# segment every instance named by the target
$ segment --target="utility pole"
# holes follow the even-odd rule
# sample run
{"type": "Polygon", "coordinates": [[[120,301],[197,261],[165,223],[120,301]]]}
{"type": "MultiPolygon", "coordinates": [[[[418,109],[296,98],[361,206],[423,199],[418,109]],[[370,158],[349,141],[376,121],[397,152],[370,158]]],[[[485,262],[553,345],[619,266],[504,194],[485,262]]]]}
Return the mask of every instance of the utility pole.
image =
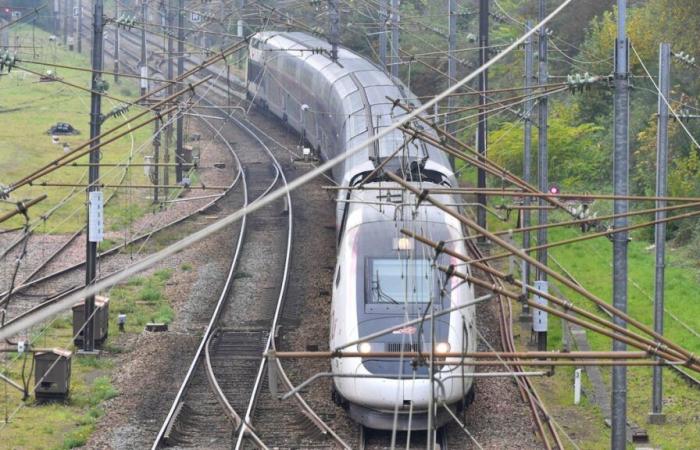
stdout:
{"type": "Polygon", "coordinates": [[[387,0],[379,0],[379,49],[378,49],[380,65],[385,71],[387,68],[387,19],[388,21],[387,12],[387,0]]]}
{"type": "Polygon", "coordinates": [[[68,38],[68,22],[69,18],[68,9],[68,0],[63,0],[62,5],[63,18],[62,29],[62,36],[64,49],[67,48],[68,38]]]}
{"type": "MultiPolygon", "coordinates": [[[[174,67],[173,52],[174,48],[173,35],[174,17],[172,0],[167,0],[167,50],[168,54],[167,59],[167,80],[174,80],[174,67]]],[[[170,150],[172,146],[173,138],[172,113],[169,113],[167,117],[167,124],[165,137],[164,158],[165,165],[163,175],[163,185],[169,186],[169,173],[170,169],[168,165],[170,161],[170,150]]],[[[169,98],[173,93],[173,84],[169,83],[165,93],[169,98]]],[[[168,200],[168,187],[164,188],[164,197],[168,200]]]]}
{"type": "MultiPolygon", "coordinates": [[[[628,61],[628,43],[626,33],[626,24],[627,4],[626,0],[617,0],[617,38],[615,44],[615,59],[614,134],[613,181],[615,196],[627,196],[629,192],[629,84],[628,61]]],[[[627,383],[625,366],[614,366],[612,370],[612,389],[611,446],[612,450],[624,450],[626,446],[626,415],[627,383]]],[[[613,235],[613,306],[623,312],[627,312],[627,264],[628,232],[621,232],[613,235]]],[[[627,213],[629,208],[628,200],[616,199],[614,203],[614,230],[628,225],[627,213]]],[[[613,351],[625,351],[626,345],[622,342],[613,339],[613,351]]],[[[615,324],[626,328],[626,321],[615,315],[613,319],[615,324]]]]}
{"type": "MultiPolygon", "coordinates": [[[[665,197],[667,193],[668,136],[669,109],[666,102],[669,97],[671,77],[670,71],[671,65],[671,49],[669,43],[661,43],[659,53],[659,84],[657,138],[656,197],[665,197]]],[[[664,330],[664,299],[666,222],[660,222],[655,225],[655,284],[654,307],[654,331],[662,335],[664,330]]],[[[660,366],[654,366],[653,371],[652,410],[647,420],[653,424],[665,424],[665,416],[663,412],[663,396],[662,371],[660,366]]],[[[666,211],[657,211],[655,219],[661,221],[666,218],[666,211]]],[[[656,208],[661,209],[665,207],[667,202],[662,200],[656,200],[656,208]]]]}
{"type": "MultiPolygon", "coordinates": [[[[94,21],[93,30],[91,98],[90,131],[91,144],[89,158],[90,165],[89,174],[87,227],[88,233],[86,241],[86,285],[94,284],[96,277],[96,267],[97,245],[102,239],[103,229],[102,202],[102,193],[97,185],[99,178],[100,146],[99,138],[101,123],[101,92],[103,85],[101,78],[103,67],[103,29],[104,23],[103,0],[95,0],[93,17],[94,21]]],[[[84,311],[83,352],[90,353],[95,352],[94,331],[95,296],[91,295],[85,299],[84,311]]]]}
{"type": "Polygon", "coordinates": [[[399,76],[399,64],[400,60],[399,55],[399,23],[400,19],[399,12],[400,0],[391,0],[391,15],[392,37],[391,53],[392,57],[391,75],[397,79],[399,76]]]}
{"type": "MultiPolygon", "coordinates": [[[[481,94],[479,97],[479,117],[477,143],[477,148],[478,152],[481,156],[485,156],[487,152],[487,135],[488,131],[486,113],[486,107],[487,101],[486,92],[488,89],[488,71],[484,70],[479,77],[479,84],[478,88],[481,94]]],[[[489,0],[480,0],[479,19],[479,62],[482,67],[489,60],[489,0]]],[[[486,207],[487,203],[486,196],[482,194],[477,194],[477,202],[481,205],[477,209],[477,223],[482,227],[486,228],[486,207]]],[[[486,189],[486,173],[484,169],[478,167],[477,172],[477,185],[479,189],[486,189]]],[[[484,242],[484,237],[479,237],[480,242],[484,242]]]]}
{"type": "MultiPolygon", "coordinates": [[[[447,72],[448,76],[448,87],[452,87],[456,78],[456,60],[455,56],[456,44],[456,33],[457,21],[456,8],[457,10],[456,0],[448,0],[448,68],[447,72]]],[[[450,123],[453,115],[449,114],[446,116],[447,126],[446,131],[451,134],[455,131],[455,123],[450,123]]],[[[448,114],[453,111],[455,96],[448,96],[447,102],[448,114]]]]}
{"type": "MultiPolygon", "coordinates": [[[[541,192],[548,192],[548,99],[545,95],[538,100],[538,126],[539,130],[538,149],[538,187],[541,192]]],[[[540,85],[545,85],[548,81],[548,60],[547,55],[548,49],[547,32],[544,26],[539,29],[539,74],[538,81],[540,85]]],[[[537,334],[538,351],[547,351],[547,321],[545,320],[542,329],[535,330],[537,334]]],[[[539,202],[540,208],[538,212],[538,223],[542,225],[548,222],[548,213],[545,200],[541,198],[539,202]]],[[[537,289],[548,293],[547,273],[537,270],[537,289]]],[[[538,230],[538,246],[546,245],[548,240],[548,228],[542,228],[538,230]]],[[[537,251],[537,261],[544,265],[548,265],[548,253],[546,248],[542,248],[537,251]]],[[[546,0],[539,0],[539,11],[538,17],[541,22],[546,16],[546,0]]],[[[546,302],[546,300],[540,298],[539,301],[546,302]]],[[[547,313],[539,311],[539,315],[547,313]]]]}
{"type": "MultiPolygon", "coordinates": [[[[154,169],[153,171],[154,175],[152,181],[154,185],[153,204],[157,204],[159,201],[159,189],[160,153],[161,136],[160,131],[162,124],[162,120],[160,115],[160,111],[157,109],[153,112],[158,116],[154,122],[153,146],[154,148],[154,169]]],[[[166,166],[164,170],[168,170],[166,166]]]]}
{"type": "Polygon", "coordinates": [[[60,31],[60,0],[54,0],[53,11],[53,33],[56,38],[58,38],[60,31]]]}
{"type": "Polygon", "coordinates": [[[82,6],[82,0],[78,0],[78,21],[77,44],[77,49],[78,53],[82,53],[82,11],[83,13],[82,6]]]}
{"type": "MultiPolygon", "coordinates": [[[[120,27],[116,25],[114,27],[115,38],[114,45],[114,81],[116,84],[119,80],[119,66],[120,38],[120,27]]],[[[115,17],[118,18],[119,16],[119,1],[115,1],[115,17]]]]}
{"type": "Polygon", "coordinates": [[[147,16],[148,0],[142,0],[141,7],[142,28],[141,31],[141,44],[140,67],[141,76],[140,85],[140,91],[141,97],[145,96],[148,86],[148,71],[146,51],[146,24],[148,19],[147,16]]]}
{"type": "Polygon", "coordinates": [[[337,63],[338,57],[339,33],[339,24],[340,20],[338,8],[337,0],[328,0],[329,10],[329,20],[330,24],[329,39],[331,46],[331,60],[337,63]]]}
{"type": "MultiPolygon", "coordinates": [[[[534,56],[533,40],[531,35],[525,42],[525,78],[524,82],[525,90],[524,95],[528,96],[528,100],[525,102],[524,137],[523,168],[523,179],[529,184],[531,180],[531,155],[532,133],[532,116],[533,102],[529,97],[532,92],[531,88],[533,80],[534,56]]],[[[523,261],[522,279],[525,285],[530,285],[530,274],[531,266],[525,261],[523,261]]],[[[521,322],[528,322],[531,318],[528,304],[523,302],[521,317],[521,322]]],[[[529,208],[522,211],[522,227],[526,228],[530,226],[531,220],[529,208]]],[[[522,241],[523,248],[531,247],[529,231],[524,231],[522,241]]],[[[529,19],[526,24],[527,31],[531,31],[532,23],[529,19]]],[[[524,197],[523,205],[528,206],[530,202],[528,197],[524,197]]]]}
{"type": "MultiPolygon", "coordinates": [[[[176,145],[175,162],[177,163],[176,168],[176,182],[181,183],[183,177],[182,166],[183,162],[184,128],[183,115],[178,112],[176,123],[176,145]]],[[[177,48],[178,54],[177,77],[181,77],[184,72],[184,0],[178,0],[178,44],[177,48]]]]}

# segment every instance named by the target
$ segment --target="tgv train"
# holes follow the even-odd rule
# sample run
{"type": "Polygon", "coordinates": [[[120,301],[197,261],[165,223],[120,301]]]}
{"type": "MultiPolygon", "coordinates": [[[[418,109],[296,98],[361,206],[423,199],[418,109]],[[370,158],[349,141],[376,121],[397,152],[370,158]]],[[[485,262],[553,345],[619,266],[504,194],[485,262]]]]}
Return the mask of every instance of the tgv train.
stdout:
{"type": "MultiPolygon", "coordinates": [[[[472,368],[466,359],[443,354],[476,350],[476,329],[474,305],[406,326],[400,325],[473,301],[473,289],[456,278],[447,278],[437,265],[458,265],[458,261],[406,237],[401,231],[403,227],[436,241],[444,241],[446,247],[466,255],[463,229],[457,220],[425,202],[416,207],[416,199],[388,180],[384,172],[392,172],[423,188],[450,187],[456,183],[449,160],[441,151],[420,141],[407,140],[401,131],[395,130],[333,167],[332,177],[341,188],[338,192],[336,214],[338,246],[333,286],[330,332],[330,349],[338,349],[361,338],[394,327],[391,331],[343,350],[366,356],[334,358],[331,362],[334,377],[332,398],[347,409],[353,419],[372,429],[427,429],[428,425],[439,427],[450,418],[444,406],[454,409],[468,405],[473,398],[472,368]],[[377,357],[376,352],[430,352],[434,355],[432,367],[429,358],[377,357]],[[429,377],[431,370],[434,376],[432,402],[429,377]],[[436,407],[430,422],[428,414],[430,404],[436,407]],[[383,170],[374,171],[383,162],[383,170]]],[[[247,81],[249,99],[295,128],[321,158],[327,160],[356,147],[405,114],[391,99],[418,106],[410,90],[366,59],[342,47],[335,62],[331,60],[329,43],[300,32],[260,32],[250,39],[247,81]]],[[[456,204],[452,196],[438,196],[446,204],[456,204]]]]}

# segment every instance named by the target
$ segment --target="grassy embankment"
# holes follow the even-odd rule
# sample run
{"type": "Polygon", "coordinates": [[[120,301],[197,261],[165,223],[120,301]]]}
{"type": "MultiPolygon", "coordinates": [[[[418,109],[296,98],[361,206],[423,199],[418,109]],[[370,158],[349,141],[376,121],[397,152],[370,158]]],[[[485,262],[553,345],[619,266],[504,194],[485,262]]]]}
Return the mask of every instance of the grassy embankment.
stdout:
{"type": "MultiPolygon", "coordinates": [[[[127,333],[141,333],[145,323],[151,321],[171,322],[174,314],[164,293],[164,288],[173,272],[165,270],[146,278],[137,278],[115,288],[108,294],[111,298],[110,337],[101,358],[73,358],[70,400],[64,404],[37,405],[30,398],[0,433],[4,447],[22,449],[69,448],[82,445],[93,431],[97,419],[104,413],[103,402],[119,394],[110,383],[115,354],[125,350],[118,337],[116,319],[118,311],[128,314],[127,333]]],[[[72,149],[89,138],[89,116],[90,94],[57,82],[41,83],[38,76],[15,68],[9,75],[0,77],[0,114],[4,125],[0,131],[0,141],[4,144],[0,156],[0,183],[9,184],[63,154],[62,142],[68,142],[72,149]],[[60,137],[60,145],[53,144],[47,130],[57,122],[69,122],[81,132],[76,136],[60,137]]],[[[106,209],[106,230],[117,230],[127,226],[133,220],[149,210],[151,190],[133,190],[128,194],[118,195],[106,209]]],[[[103,148],[101,161],[105,163],[124,163],[133,152],[135,162],[143,162],[143,154],[151,153],[149,140],[153,126],[149,125],[103,148]]],[[[85,195],[79,188],[74,196],[59,209],[46,224],[39,227],[38,232],[58,233],[71,232],[82,226],[85,220],[85,195]]],[[[89,67],[89,55],[70,52],[50,42],[47,33],[36,29],[37,60],[73,66],[89,67]]],[[[62,347],[72,349],[72,321],[69,314],[54,319],[43,331],[35,331],[34,347],[62,347]]],[[[33,221],[71,192],[71,188],[27,186],[15,192],[13,198],[32,198],[48,192],[49,198],[29,212],[33,221]]],[[[62,183],[85,183],[86,167],[60,169],[42,179],[62,183]]],[[[124,99],[134,99],[138,91],[136,82],[124,78],[118,85],[112,84],[111,76],[104,75],[111,85],[108,94],[124,99]]],[[[15,354],[8,354],[1,369],[3,374],[18,382],[21,378],[22,360],[15,354]]],[[[57,74],[61,79],[89,88],[90,73],[58,68],[57,74]]],[[[10,415],[21,402],[21,394],[10,387],[3,396],[3,407],[10,415]]],[[[123,169],[105,167],[102,172],[105,184],[116,184],[121,177],[123,169]]],[[[130,171],[126,181],[135,184],[147,184],[148,180],[141,167],[130,171]]],[[[16,27],[22,45],[29,45],[32,31],[30,26],[16,27]]],[[[54,68],[37,64],[19,63],[36,72],[43,73],[54,68]]],[[[124,118],[112,118],[104,123],[103,130],[111,128],[122,122],[124,118]]],[[[103,99],[103,115],[119,103],[103,99]]],[[[24,48],[19,56],[22,60],[33,60],[32,50],[24,48]]],[[[20,225],[20,221],[15,220],[1,225],[7,228],[20,225]]],[[[132,116],[141,109],[134,106],[128,115],[132,116]]],[[[24,372],[29,375],[30,359],[24,372]]],[[[87,162],[87,156],[77,162],[87,162]]],[[[192,270],[184,265],[180,270],[192,270]]],[[[3,206],[2,211],[8,210],[10,206],[3,206]]],[[[30,385],[35,381],[31,375],[30,385]]]]}
{"type": "MultiPolygon", "coordinates": [[[[39,77],[17,68],[8,75],[0,76],[0,116],[4,125],[0,130],[0,141],[4,144],[0,155],[0,183],[10,184],[64,154],[63,143],[68,143],[72,149],[89,139],[89,123],[90,93],[56,82],[39,82],[39,77]],[[68,122],[80,131],[80,135],[59,137],[59,144],[54,144],[47,130],[58,122],[68,122]]],[[[118,230],[149,209],[151,190],[135,189],[128,194],[123,189],[106,210],[106,230],[118,230]]],[[[89,54],[85,48],[82,54],[70,52],[61,45],[49,41],[49,34],[36,28],[37,55],[36,59],[31,48],[22,48],[18,55],[20,60],[34,60],[71,66],[90,67],[89,54]]],[[[102,163],[125,163],[133,151],[133,162],[143,162],[143,155],[151,153],[150,139],[154,125],[148,125],[102,148],[102,163]]],[[[38,231],[53,233],[72,232],[85,223],[85,194],[79,189],[38,231]]],[[[49,198],[30,211],[31,220],[36,220],[72,191],[69,187],[26,186],[13,192],[13,199],[33,198],[47,192],[49,198]]],[[[18,64],[40,74],[51,70],[64,80],[86,88],[90,88],[90,73],[23,62],[18,64]]],[[[85,184],[87,167],[65,167],[39,179],[55,183],[72,183],[85,184]]],[[[110,83],[108,94],[120,99],[133,100],[139,94],[135,80],[123,78],[115,85],[110,74],[103,77],[110,83]]],[[[103,167],[101,173],[104,184],[118,184],[123,174],[123,168],[103,167]]],[[[142,167],[130,171],[124,183],[149,184],[142,167]]],[[[16,27],[20,44],[30,47],[32,40],[31,25],[16,27]]],[[[108,114],[119,102],[106,98],[102,102],[102,114],[108,114]]],[[[115,117],[104,122],[102,129],[107,130],[124,122],[125,118],[115,117]]],[[[1,224],[6,228],[22,225],[21,218],[1,224]]],[[[132,107],[126,117],[132,116],[141,111],[141,107],[132,107]]],[[[10,210],[10,205],[4,205],[1,211],[10,210]]],[[[86,155],[78,163],[88,162],[86,155]]],[[[106,196],[113,190],[105,189],[106,196]]],[[[10,34],[14,42],[14,29],[10,34]]]]}
{"type": "MultiPolygon", "coordinates": [[[[646,428],[653,444],[672,449],[693,448],[695,443],[700,442],[700,417],[693,412],[700,410],[700,390],[691,387],[670,369],[665,369],[664,386],[664,411],[668,418],[666,425],[647,425],[647,415],[651,408],[651,368],[628,368],[628,420],[646,428]]],[[[574,368],[557,368],[556,376],[536,381],[540,392],[553,415],[581,448],[601,448],[609,445],[609,429],[604,426],[601,412],[585,396],[580,406],[573,405],[573,380],[574,368]]],[[[591,240],[550,249],[550,255],[568,271],[590,292],[609,303],[612,297],[611,266],[612,247],[610,241],[605,238],[591,240]]],[[[699,273],[697,264],[684,250],[669,248],[666,275],[666,309],[695,331],[700,330],[700,304],[696,303],[699,273]]],[[[651,327],[653,321],[652,297],[654,289],[654,252],[642,240],[633,240],[629,247],[629,314],[651,327]]],[[[666,313],[665,320],[665,335],[696,354],[700,350],[700,340],[666,313]]],[[[561,321],[550,316],[549,348],[554,351],[562,348],[561,321]]],[[[564,295],[576,304],[605,317],[593,304],[557,282],[564,295]]],[[[588,332],[587,336],[593,350],[611,350],[611,340],[594,332],[588,332]]],[[[550,242],[573,238],[581,233],[576,229],[552,229],[550,233],[550,242]]],[[[610,368],[601,368],[605,381],[610,389],[610,368]]],[[[584,374],[584,387],[591,393],[591,388],[584,374]]],[[[529,330],[519,330],[525,336],[529,336],[529,330]]],[[[557,271],[553,260],[549,265],[557,271]]]]}
{"type": "MultiPolygon", "coordinates": [[[[84,445],[95,428],[97,421],[104,413],[104,401],[117,396],[118,392],[111,383],[111,376],[119,353],[126,351],[116,323],[118,312],[127,313],[126,334],[140,334],[145,324],[151,321],[170,323],[175,315],[164,293],[165,286],[173,275],[173,270],[161,270],[148,277],[131,279],[128,283],[117,286],[110,291],[110,336],[104,347],[105,351],[100,358],[74,356],[72,360],[72,373],[70,398],[66,403],[36,404],[31,397],[5,427],[0,430],[0,439],[7,448],[20,449],[66,449],[84,445]]],[[[34,343],[35,347],[58,346],[72,348],[72,322],[70,316],[64,315],[54,320],[34,343]]],[[[3,374],[17,381],[21,380],[22,359],[10,353],[2,369],[3,374]]],[[[3,397],[3,409],[7,408],[10,413],[21,403],[21,393],[9,389],[3,397]]],[[[183,264],[179,270],[188,271],[191,267],[183,264]]],[[[31,363],[30,358],[27,362],[27,372],[31,363]]],[[[30,385],[35,382],[32,375],[30,385]]]]}

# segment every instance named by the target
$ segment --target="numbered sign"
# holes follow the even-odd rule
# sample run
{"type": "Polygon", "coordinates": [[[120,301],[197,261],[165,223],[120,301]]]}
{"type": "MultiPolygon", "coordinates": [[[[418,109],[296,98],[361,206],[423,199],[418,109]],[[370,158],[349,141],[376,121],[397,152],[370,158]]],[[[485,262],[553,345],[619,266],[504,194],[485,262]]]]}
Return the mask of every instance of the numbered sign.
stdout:
{"type": "Polygon", "coordinates": [[[91,191],[89,194],[89,223],[88,238],[90,242],[101,242],[104,238],[103,192],[99,191],[91,191]]]}
{"type": "Polygon", "coordinates": [[[202,15],[196,12],[191,12],[190,21],[194,23],[200,23],[202,20],[202,15]]]}
{"type": "MultiPolygon", "coordinates": [[[[533,316],[532,329],[536,332],[547,332],[548,328],[548,316],[546,312],[536,308],[533,308],[533,316]]],[[[534,284],[535,289],[548,294],[548,281],[536,280],[534,284]]],[[[534,298],[535,302],[540,305],[547,306],[548,302],[546,298],[535,295],[534,298]]]]}

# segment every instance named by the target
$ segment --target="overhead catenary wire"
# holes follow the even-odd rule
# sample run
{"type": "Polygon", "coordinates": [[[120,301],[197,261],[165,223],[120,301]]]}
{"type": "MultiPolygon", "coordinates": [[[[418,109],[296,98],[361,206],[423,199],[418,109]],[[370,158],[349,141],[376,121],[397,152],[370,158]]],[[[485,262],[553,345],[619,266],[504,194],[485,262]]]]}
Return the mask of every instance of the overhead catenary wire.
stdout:
{"type": "Polygon", "coordinates": [[[184,248],[237,221],[244,216],[284,196],[287,192],[292,191],[365,148],[370,144],[380,139],[421,114],[429,110],[432,106],[474,79],[482,72],[498,62],[520,45],[540,27],[546,24],[568,6],[574,0],[565,0],[531,30],[523,35],[502,52],[495,56],[486,63],[425,104],[420,108],[410,112],[379,132],[374,136],[351,148],[346,152],[331,159],[305,174],[290,182],[287,187],[275,190],[257,202],[239,210],[209,226],[125,269],[109,280],[100,281],[75,293],[63,300],[47,308],[35,316],[15,323],[0,330],[0,339],[12,335],[20,330],[70,307],[74,301],[78,300],[87,295],[94,294],[125,279],[166,258],[184,248]]]}

